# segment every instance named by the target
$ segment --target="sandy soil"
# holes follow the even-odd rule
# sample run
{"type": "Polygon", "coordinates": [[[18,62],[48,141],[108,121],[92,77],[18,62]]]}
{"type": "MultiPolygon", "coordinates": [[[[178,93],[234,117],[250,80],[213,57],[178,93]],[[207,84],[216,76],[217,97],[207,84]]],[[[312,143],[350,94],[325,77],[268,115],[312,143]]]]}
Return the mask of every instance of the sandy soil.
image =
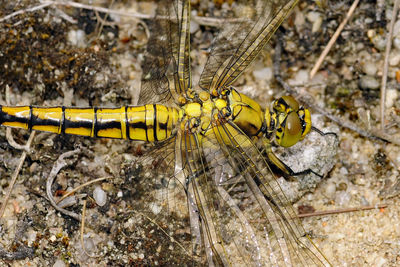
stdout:
{"type": "MultiPolygon", "coordinates": [[[[147,151],[145,146],[126,141],[104,140],[38,133],[24,163],[0,224],[0,246],[10,253],[1,253],[0,266],[83,266],[97,263],[101,266],[184,264],[187,259],[178,244],[170,241],[163,221],[154,224],[141,213],[141,200],[147,197],[146,179],[153,174],[141,166],[140,155],[147,151]],[[80,241],[80,223],[54,210],[46,199],[46,179],[60,154],[76,149],[77,144],[81,150],[66,160],[67,166],[60,171],[52,188],[58,194],[101,176],[109,179],[82,189],[78,194],[88,194],[85,248],[91,257],[83,252],[80,241]],[[107,204],[100,208],[92,197],[93,191],[99,184],[107,194],[107,204]],[[28,255],[34,247],[33,258],[19,260],[7,260],[7,256],[28,255]]],[[[147,40],[145,21],[124,16],[111,15],[101,20],[107,22],[101,25],[94,12],[78,8],[61,6],[57,8],[48,7],[0,21],[0,103],[4,105],[7,91],[11,105],[117,106],[135,104],[140,87],[141,65],[147,40]]],[[[304,226],[334,266],[397,266],[400,259],[399,191],[400,146],[363,136],[339,125],[316,113],[312,118],[322,131],[336,131],[340,140],[336,157],[336,147],[326,146],[323,151],[334,150],[323,163],[320,155],[310,160],[323,166],[334,165],[332,170],[324,169],[325,177],[300,192],[303,196],[294,206],[310,212],[339,210],[337,214],[303,218],[304,226]],[[385,203],[385,208],[344,213],[341,209],[373,206],[385,203]]],[[[351,121],[364,130],[379,129],[379,89],[383,67],[386,31],[391,12],[391,5],[382,7],[383,12],[372,2],[362,3],[357,9],[314,78],[309,80],[309,72],[350,7],[347,1],[333,1],[326,6],[317,6],[312,0],[299,5],[283,26],[283,51],[280,64],[283,78],[302,95],[309,94],[314,98],[309,102],[320,106],[343,121],[351,121]]],[[[246,73],[236,83],[238,89],[263,103],[269,103],[272,98],[282,94],[272,75],[275,39],[273,39],[246,73]]],[[[393,46],[389,62],[386,111],[387,124],[393,126],[384,131],[395,140],[399,140],[400,19],[395,26],[393,46]]],[[[22,153],[7,143],[5,128],[0,128],[0,190],[2,199],[22,153]]],[[[197,25],[192,38],[193,76],[197,81],[206,58],[205,50],[209,45],[217,28],[197,25]]],[[[152,2],[118,1],[111,8],[122,11],[152,15],[156,5],[152,2]]],[[[40,4],[34,1],[18,1],[18,4],[0,1],[0,19],[15,11],[40,4]]],[[[208,4],[193,2],[193,9],[201,16],[212,10],[208,4]]],[[[13,130],[13,137],[19,143],[25,143],[29,136],[29,132],[13,130]]],[[[68,209],[78,214],[82,212],[83,196],[68,209]]],[[[310,138],[293,150],[304,150],[317,141],[310,138]]],[[[176,216],[164,220],[185,225],[185,220],[176,216]]],[[[300,182],[293,185],[295,193],[304,183],[300,182]]],[[[108,1],[100,1],[96,5],[109,7],[108,1]]],[[[182,235],[188,234],[189,226],[183,227],[182,235]]],[[[286,162],[295,169],[296,162],[286,162]]]]}

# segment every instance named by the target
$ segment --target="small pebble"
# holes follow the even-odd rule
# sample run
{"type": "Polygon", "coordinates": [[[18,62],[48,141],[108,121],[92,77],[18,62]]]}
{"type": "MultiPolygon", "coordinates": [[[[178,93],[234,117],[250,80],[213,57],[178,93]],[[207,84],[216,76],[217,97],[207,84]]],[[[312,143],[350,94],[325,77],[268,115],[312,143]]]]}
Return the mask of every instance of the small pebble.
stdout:
{"type": "Polygon", "coordinates": [[[338,191],[336,195],[335,202],[337,205],[342,206],[346,206],[349,201],[351,200],[351,196],[348,192],[344,191],[338,191]]]}
{"type": "Polygon", "coordinates": [[[363,69],[364,73],[370,76],[375,76],[377,72],[377,66],[375,62],[370,61],[366,61],[363,66],[363,69]]]}
{"type": "Polygon", "coordinates": [[[93,253],[95,250],[95,245],[93,239],[89,237],[85,237],[87,238],[84,238],[84,244],[85,250],[89,253],[93,253]]]}
{"type": "Polygon", "coordinates": [[[34,162],[35,163],[32,163],[29,169],[30,173],[32,173],[36,172],[39,166],[38,163],[34,162]]]}
{"type": "Polygon", "coordinates": [[[83,48],[86,47],[86,35],[84,31],[82,30],[70,30],[72,31],[68,32],[67,38],[70,43],[75,46],[83,48]]]}
{"type": "Polygon", "coordinates": [[[398,51],[394,51],[393,54],[392,52],[389,58],[389,65],[392,66],[397,66],[400,62],[400,53],[398,51]]]}
{"type": "Polygon", "coordinates": [[[384,51],[386,46],[386,39],[384,35],[385,34],[377,33],[375,30],[371,29],[372,30],[368,30],[367,34],[370,39],[370,40],[377,49],[381,51],[384,51]]]}
{"type": "Polygon", "coordinates": [[[400,20],[397,20],[394,25],[393,30],[393,36],[400,36],[400,20]]]}
{"type": "Polygon", "coordinates": [[[398,99],[398,91],[395,89],[387,89],[386,92],[386,101],[385,105],[388,109],[394,106],[394,105],[398,99]]]}
{"type": "Polygon", "coordinates": [[[61,259],[57,259],[53,266],[54,267],[66,267],[66,265],[61,259]]]}
{"type": "Polygon", "coordinates": [[[400,36],[398,37],[393,38],[393,46],[398,50],[400,50],[400,36]]]}
{"type": "Polygon", "coordinates": [[[307,70],[301,69],[303,70],[300,70],[296,73],[295,78],[296,83],[300,84],[304,84],[308,81],[309,77],[309,74],[307,70]]]}
{"type": "Polygon", "coordinates": [[[325,188],[325,193],[328,198],[333,198],[336,192],[336,185],[332,182],[331,182],[327,184],[325,188]]]}
{"type": "MultiPolygon", "coordinates": [[[[190,23],[190,33],[192,34],[198,31],[200,28],[199,24],[194,20],[191,20],[190,23]]],[[[194,17],[198,14],[197,13],[196,11],[192,11],[191,13],[192,17],[194,17]]]]}
{"type": "Polygon", "coordinates": [[[253,72],[254,77],[258,80],[264,80],[269,81],[271,80],[273,76],[272,69],[270,67],[266,67],[261,69],[255,70],[253,72]]]}
{"type": "Polygon", "coordinates": [[[374,77],[366,75],[360,78],[360,80],[359,84],[362,89],[378,89],[380,86],[380,84],[374,77]]]}
{"type": "Polygon", "coordinates": [[[307,14],[307,20],[308,20],[313,23],[312,28],[312,32],[314,33],[320,31],[323,20],[321,13],[312,11],[307,14]]]}
{"type": "Polygon", "coordinates": [[[387,266],[388,262],[387,261],[383,256],[380,256],[376,258],[374,262],[376,267],[387,266]]]}
{"type": "Polygon", "coordinates": [[[348,171],[347,168],[343,167],[341,167],[340,170],[339,169],[341,175],[343,176],[347,176],[348,175],[348,171]]]}
{"type": "Polygon", "coordinates": [[[309,22],[314,22],[318,20],[319,17],[321,17],[321,14],[319,12],[311,11],[312,12],[308,12],[306,16],[307,20],[311,21],[309,22]]]}
{"type": "Polygon", "coordinates": [[[157,215],[162,209],[162,207],[158,205],[154,204],[155,205],[151,205],[151,209],[154,214],[157,215]]]}
{"type": "Polygon", "coordinates": [[[55,237],[57,236],[53,235],[48,239],[52,242],[55,242],[57,238],[55,237]]]}
{"type": "Polygon", "coordinates": [[[97,205],[102,206],[104,206],[106,204],[107,200],[107,195],[103,189],[99,186],[98,186],[94,189],[93,193],[93,197],[95,200],[97,205]]]}
{"type": "Polygon", "coordinates": [[[313,23],[312,28],[312,33],[315,33],[320,31],[321,30],[321,26],[323,22],[322,16],[319,16],[315,22],[313,23]]]}

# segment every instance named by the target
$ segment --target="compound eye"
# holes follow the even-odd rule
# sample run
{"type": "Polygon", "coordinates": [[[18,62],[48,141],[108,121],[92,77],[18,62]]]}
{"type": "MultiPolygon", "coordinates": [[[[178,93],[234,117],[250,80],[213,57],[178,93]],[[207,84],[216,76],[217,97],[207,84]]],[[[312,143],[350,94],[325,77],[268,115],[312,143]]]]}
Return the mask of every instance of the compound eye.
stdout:
{"type": "Polygon", "coordinates": [[[299,118],[296,112],[290,112],[286,118],[284,126],[284,130],[282,136],[279,140],[278,144],[284,147],[288,147],[292,146],[301,140],[302,134],[302,126],[299,118]]]}
{"type": "Polygon", "coordinates": [[[296,99],[292,96],[290,95],[286,95],[281,97],[292,110],[295,111],[299,110],[299,104],[296,99]]]}
{"type": "Polygon", "coordinates": [[[273,108],[276,112],[281,113],[287,113],[291,111],[293,111],[297,112],[299,109],[299,104],[296,100],[296,99],[289,95],[287,95],[281,97],[275,101],[274,100],[273,107],[273,108]]]}

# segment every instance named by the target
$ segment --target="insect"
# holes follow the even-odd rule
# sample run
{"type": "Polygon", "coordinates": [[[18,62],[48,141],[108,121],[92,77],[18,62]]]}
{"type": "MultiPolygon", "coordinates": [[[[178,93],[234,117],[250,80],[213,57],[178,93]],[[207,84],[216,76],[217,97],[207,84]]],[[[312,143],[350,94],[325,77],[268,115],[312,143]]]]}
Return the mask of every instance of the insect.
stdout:
{"type": "Polygon", "coordinates": [[[330,264],[305,232],[298,218],[271,170],[272,166],[287,175],[295,174],[272,153],[271,146],[272,141],[284,147],[289,147],[302,140],[312,129],[310,112],[290,96],[284,96],[275,101],[270,109],[263,110],[259,104],[234,88],[233,84],[259,53],[298,1],[260,1],[258,13],[239,21],[216,38],[198,84],[192,84],[190,50],[190,1],[161,1],[152,29],[157,29],[150,39],[144,65],[139,105],[116,108],[35,107],[29,106],[12,107],[0,106],[0,125],[63,134],[132,140],[158,143],[152,154],[162,157],[166,166],[166,183],[151,178],[147,181],[154,191],[154,200],[148,208],[156,219],[167,210],[179,209],[178,205],[183,205],[189,215],[191,247],[188,252],[194,264],[215,266],[244,265],[258,266],[285,265],[324,266],[330,264]],[[184,204],[177,201],[183,194],[184,204]],[[154,188],[156,183],[161,189],[154,188]]]}

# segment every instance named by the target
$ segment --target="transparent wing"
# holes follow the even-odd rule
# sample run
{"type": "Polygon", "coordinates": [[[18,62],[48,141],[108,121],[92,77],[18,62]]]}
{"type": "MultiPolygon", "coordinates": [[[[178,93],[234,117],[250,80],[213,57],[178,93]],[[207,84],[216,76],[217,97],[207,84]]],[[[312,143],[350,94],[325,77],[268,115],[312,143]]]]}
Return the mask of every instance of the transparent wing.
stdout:
{"type": "Polygon", "coordinates": [[[239,206],[237,200],[242,199],[242,191],[234,192],[236,199],[230,195],[229,188],[220,181],[222,175],[230,172],[224,168],[229,167],[229,165],[217,164],[226,161],[224,153],[218,153],[219,144],[213,135],[206,137],[207,141],[190,134],[185,136],[186,141],[181,145],[185,146],[185,152],[184,156],[187,162],[185,170],[188,176],[188,193],[189,205],[194,212],[189,213],[191,217],[191,223],[192,239],[196,253],[204,253],[209,266],[241,266],[245,264],[258,265],[263,265],[261,256],[262,252],[259,248],[263,249],[255,238],[255,234],[247,215],[239,206]]]}
{"type": "Polygon", "coordinates": [[[159,1],[155,18],[149,24],[151,35],[148,43],[144,61],[142,67],[143,72],[142,76],[141,91],[139,97],[139,104],[160,103],[169,103],[172,101],[177,101],[178,97],[186,94],[187,89],[191,87],[190,60],[190,5],[189,1],[178,0],[174,1],[159,1]]]}
{"type": "MultiPolygon", "coordinates": [[[[329,266],[328,262],[307,236],[291,205],[271,172],[265,159],[252,141],[231,121],[224,124],[218,123],[204,135],[178,131],[177,135],[166,142],[163,147],[158,147],[149,157],[163,160],[157,167],[162,172],[161,176],[152,176],[144,179],[143,190],[149,192],[144,195],[144,207],[137,208],[159,224],[164,226],[164,231],[170,234],[169,244],[173,247],[174,261],[183,264],[230,266],[329,266]]],[[[139,190],[138,185],[134,186],[139,190]]]]}
{"type": "Polygon", "coordinates": [[[178,170],[182,168],[181,162],[176,161],[176,154],[182,152],[176,151],[176,147],[180,147],[180,138],[175,136],[162,143],[156,145],[142,157],[140,157],[139,162],[145,168],[145,172],[139,169],[136,174],[128,173],[126,175],[131,178],[123,184],[124,193],[127,197],[126,201],[131,206],[126,210],[133,210],[135,213],[143,215],[135,219],[135,229],[144,229],[143,240],[137,241],[147,244],[148,248],[145,252],[145,257],[149,259],[147,262],[155,261],[152,265],[171,266],[194,266],[199,265],[201,258],[195,257],[191,251],[192,241],[190,233],[188,206],[185,180],[180,171],[178,170]]]}
{"type": "Polygon", "coordinates": [[[231,122],[215,128],[215,134],[218,140],[224,140],[224,142],[219,141],[225,152],[225,157],[229,159],[230,164],[234,171],[241,174],[241,179],[247,187],[247,191],[253,197],[251,216],[256,210],[259,217],[257,221],[261,223],[254,223],[254,229],[261,229],[260,239],[259,243],[267,248],[270,256],[267,262],[284,266],[290,263],[295,266],[320,266],[329,265],[324,257],[306,235],[302,226],[290,203],[286,197],[264,158],[257,148],[247,136],[235,125],[231,122]]]}
{"type": "Polygon", "coordinates": [[[229,123],[213,127],[206,135],[197,139],[195,135],[186,135],[185,149],[186,165],[185,170],[189,178],[188,183],[188,198],[193,200],[190,205],[195,212],[189,213],[193,217],[199,216],[196,224],[192,224],[192,237],[196,240],[202,239],[203,250],[206,254],[209,265],[262,266],[328,266],[329,264],[320,252],[306,235],[290,203],[285,196],[263,157],[252,141],[233,124],[229,123]]]}
{"type": "Polygon", "coordinates": [[[217,92],[230,86],[248,66],[254,59],[269,40],[273,34],[295,5],[297,4],[298,0],[272,0],[268,1],[262,0],[257,0],[253,1],[237,1],[238,6],[243,6],[237,10],[246,10],[240,13],[240,21],[227,23],[223,27],[222,31],[214,41],[210,55],[200,78],[199,84],[201,88],[210,92],[217,90],[217,92]]]}

